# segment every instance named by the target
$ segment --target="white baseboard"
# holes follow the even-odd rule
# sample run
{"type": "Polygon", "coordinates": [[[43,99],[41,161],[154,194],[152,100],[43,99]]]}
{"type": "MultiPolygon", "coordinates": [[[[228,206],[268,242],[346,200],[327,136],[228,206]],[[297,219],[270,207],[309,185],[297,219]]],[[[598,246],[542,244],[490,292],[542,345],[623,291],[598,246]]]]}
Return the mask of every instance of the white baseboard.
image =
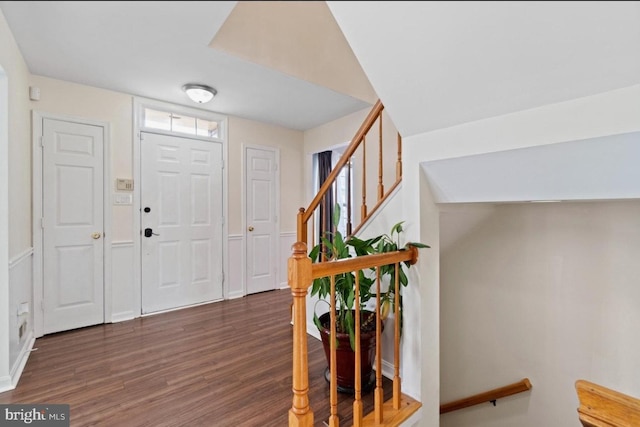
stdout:
{"type": "Polygon", "coordinates": [[[393,363],[391,363],[383,359],[382,362],[382,375],[387,378],[389,379],[393,379],[394,375],[394,371],[395,371],[393,363]]]}
{"type": "Polygon", "coordinates": [[[237,292],[229,293],[229,294],[226,299],[230,299],[228,300],[242,298],[245,296],[244,292],[241,291],[237,292]]]}
{"type": "Polygon", "coordinates": [[[0,377],[0,393],[4,392],[9,391],[15,388],[16,387],[12,386],[11,376],[3,376],[5,377],[0,377]]]}
{"type": "Polygon", "coordinates": [[[116,323],[131,320],[139,316],[132,311],[124,311],[126,312],[112,313],[111,318],[111,323],[116,323]]]}
{"type": "Polygon", "coordinates": [[[0,378],[0,393],[15,389],[19,381],[21,375],[28,360],[28,358],[33,348],[35,342],[35,338],[32,331],[30,331],[20,352],[12,369],[11,368],[10,376],[0,378]]]}

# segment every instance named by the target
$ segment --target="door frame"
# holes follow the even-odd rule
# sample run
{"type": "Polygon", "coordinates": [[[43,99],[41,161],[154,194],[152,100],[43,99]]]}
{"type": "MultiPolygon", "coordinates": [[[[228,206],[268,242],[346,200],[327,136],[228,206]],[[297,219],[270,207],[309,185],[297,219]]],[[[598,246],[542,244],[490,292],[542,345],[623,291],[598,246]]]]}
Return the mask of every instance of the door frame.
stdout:
{"type": "Polygon", "coordinates": [[[156,129],[145,128],[142,122],[144,107],[154,108],[173,113],[193,115],[207,119],[220,121],[222,125],[222,136],[214,141],[222,143],[222,162],[223,166],[222,177],[222,199],[223,207],[222,250],[223,286],[222,293],[223,299],[227,299],[229,294],[228,275],[229,268],[228,243],[228,143],[228,120],[227,116],[210,111],[178,105],[142,97],[133,97],[133,178],[134,182],[133,201],[133,285],[135,301],[131,304],[136,318],[142,316],[142,257],[141,253],[142,243],[141,216],[141,194],[140,190],[141,184],[141,132],[145,132],[208,141],[213,139],[172,132],[166,132],[156,129]]]}
{"type": "Polygon", "coordinates": [[[242,225],[243,229],[242,236],[242,287],[245,296],[248,295],[247,282],[247,229],[248,225],[246,212],[247,206],[246,202],[248,194],[247,166],[246,162],[247,158],[247,149],[253,149],[274,152],[276,164],[275,187],[276,231],[275,229],[276,237],[275,241],[276,247],[274,250],[276,262],[274,275],[275,279],[275,289],[279,289],[279,274],[278,261],[280,258],[280,246],[281,232],[280,225],[281,221],[280,214],[281,205],[280,192],[280,149],[277,147],[243,143],[241,146],[242,152],[242,197],[241,201],[242,217],[242,225]]]}
{"type": "Polygon", "coordinates": [[[103,218],[104,241],[103,262],[104,323],[110,323],[112,319],[112,285],[111,281],[112,265],[112,235],[112,212],[110,200],[111,190],[111,166],[110,123],[81,117],[61,115],[32,110],[32,203],[33,263],[33,298],[34,332],[35,337],[43,336],[44,325],[43,300],[43,230],[42,225],[43,209],[42,162],[43,158],[42,147],[40,143],[43,130],[43,119],[49,119],[102,127],[103,131],[103,218]]]}

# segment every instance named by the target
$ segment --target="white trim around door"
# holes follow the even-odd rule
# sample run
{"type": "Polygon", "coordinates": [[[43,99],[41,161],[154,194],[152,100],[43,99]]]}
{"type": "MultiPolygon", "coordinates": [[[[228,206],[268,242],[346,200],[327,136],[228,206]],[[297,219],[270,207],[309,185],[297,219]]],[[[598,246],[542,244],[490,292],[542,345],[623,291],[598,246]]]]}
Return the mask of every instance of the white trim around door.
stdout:
{"type": "MultiPolygon", "coordinates": [[[[279,285],[279,279],[278,262],[280,258],[280,154],[278,147],[242,144],[243,162],[242,186],[243,190],[242,204],[243,240],[243,258],[244,262],[243,271],[243,279],[246,293],[277,289],[279,285]],[[269,235],[272,237],[261,239],[271,247],[263,250],[268,253],[255,262],[254,258],[249,252],[253,246],[249,240],[253,233],[259,231],[260,224],[249,223],[247,211],[251,208],[248,199],[253,192],[248,188],[251,184],[248,178],[250,170],[247,162],[250,156],[249,151],[262,151],[271,153],[273,157],[273,162],[271,171],[273,179],[273,190],[263,188],[261,200],[265,196],[269,195],[273,198],[269,201],[263,200],[263,204],[270,205],[271,212],[262,212],[263,221],[262,227],[267,226],[266,222],[271,222],[271,230],[262,237],[269,235]],[[270,277],[269,285],[263,284],[253,285],[249,276],[255,270],[261,270],[256,277],[258,282],[264,280],[258,276],[270,277]],[[255,265],[250,265],[253,261],[255,265]]],[[[266,159],[261,159],[259,169],[264,169],[270,161],[266,159]]],[[[264,243],[257,246],[264,247],[264,243]]]]}
{"type": "Polygon", "coordinates": [[[226,116],[212,112],[140,97],[133,97],[133,177],[134,181],[133,202],[133,228],[134,232],[133,241],[133,282],[135,299],[133,307],[137,307],[136,316],[142,316],[142,260],[141,197],[140,186],[142,174],[141,169],[141,132],[161,134],[210,141],[222,142],[223,182],[222,187],[223,219],[222,236],[223,298],[227,300],[229,292],[227,273],[229,269],[228,244],[228,167],[228,120],[226,116]],[[217,138],[208,138],[171,132],[145,127],[144,122],[144,113],[146,108],[163,111],[179,115],[181,114],[218,122],[220,126],[217,138]]]}
{"type": "Polygon", "coordinates": [[[105,324],[111,322],[112,287],[111,278],[111,205],[110,201],[111,189],[110,127],[109,123],[90,119],[32,111],[32,162],[33,211],[32,224],[34,257],[33,262],[34,333],[36,337],[41,337],[44,333],[43,298],[43,227],[43,187],[42,183],[43,171],[42,137],[43,133],[43,120],[49,119],[94,126],[102,128],[104,140],[103,147],[103,229],[104,249],[103,258],[104,320],[105,324]]]}

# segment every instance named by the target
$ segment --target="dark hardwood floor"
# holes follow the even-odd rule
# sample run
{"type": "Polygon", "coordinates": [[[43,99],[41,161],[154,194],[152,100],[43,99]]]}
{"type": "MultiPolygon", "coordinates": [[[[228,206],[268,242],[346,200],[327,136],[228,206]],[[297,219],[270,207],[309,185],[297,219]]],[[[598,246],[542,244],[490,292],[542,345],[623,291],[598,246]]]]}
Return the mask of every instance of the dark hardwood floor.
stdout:
{"type": "MultiPolygon", "coordinates": [[[[286,426],[292,398],[292,329],[289,310],[291,296],[288,289],[252,295],[239,299],[214,303],[136,319],[119,323],[102,325],[54,334],[37,339],[17,388],[0,394],[0,403],[26,403],[69,404],[71,409],[71,426],[152,427],[184,426],[235,427],[286,426]]],[[[322,426],[329,414],[329,388],[323,375],[326,364],[321,342],[309,336],[310,403],[315,415],[315,426],[322,426]]],[[[352,396],[339,394],[339,412],[341,425],[351,425],[352,396]]],[[[363,396],[366,413],[371,410],[373,395],[369,393],[363,396]]],[[[389,398],[391,391],[390,381],[384,379],[385,399],[389,398]]]]}

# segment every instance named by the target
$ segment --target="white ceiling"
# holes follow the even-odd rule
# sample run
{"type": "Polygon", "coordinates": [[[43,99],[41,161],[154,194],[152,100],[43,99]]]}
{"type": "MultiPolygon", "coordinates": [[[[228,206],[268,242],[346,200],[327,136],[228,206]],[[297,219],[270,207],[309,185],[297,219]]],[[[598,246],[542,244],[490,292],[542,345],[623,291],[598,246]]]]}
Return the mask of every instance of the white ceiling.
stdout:
{"type": "MultiPolygon", "coordinates": [[[[640,83],[640,2],[585,1],[575,2],[445,2],[383,1],[349,2],[336,1],[327,3],[363,69],[403,137],[436,129],[612,90],[640,83]]],[[[205,109],[304,130],[367,107],[367,102],[207,47],[237,2],[77,2],[32,2],[2,1],[0,5],[32,73],[190,106],[180,86],[188,82],[206,83],[218,89],[218,96],[205,109]]]]}
{"type": "Polygon", "coordinates": [[[586,1],[565,1],[538,2],[520,1],[492,2],[430,1],[357,2],[329,1],[328,5],[368,78],[403,138],[436,129],[595,94],[640,83],[640,2],[586,1]]]}
{"type": "Polygon", "coordinates": [[[236,1],[107,1],[51,1],[39,2],[1,1],[0,5],[30,71],[34,74],[184,105],[195,106],[181,90],[182,85],[190,82],[210,85],[217,89],[218,94],[212,102],[197,107],[205,109],[300,130],[308,129],[370,106],[366,102],[230,55],[209,47],[210,42],[235,5],[236,1]]]}

